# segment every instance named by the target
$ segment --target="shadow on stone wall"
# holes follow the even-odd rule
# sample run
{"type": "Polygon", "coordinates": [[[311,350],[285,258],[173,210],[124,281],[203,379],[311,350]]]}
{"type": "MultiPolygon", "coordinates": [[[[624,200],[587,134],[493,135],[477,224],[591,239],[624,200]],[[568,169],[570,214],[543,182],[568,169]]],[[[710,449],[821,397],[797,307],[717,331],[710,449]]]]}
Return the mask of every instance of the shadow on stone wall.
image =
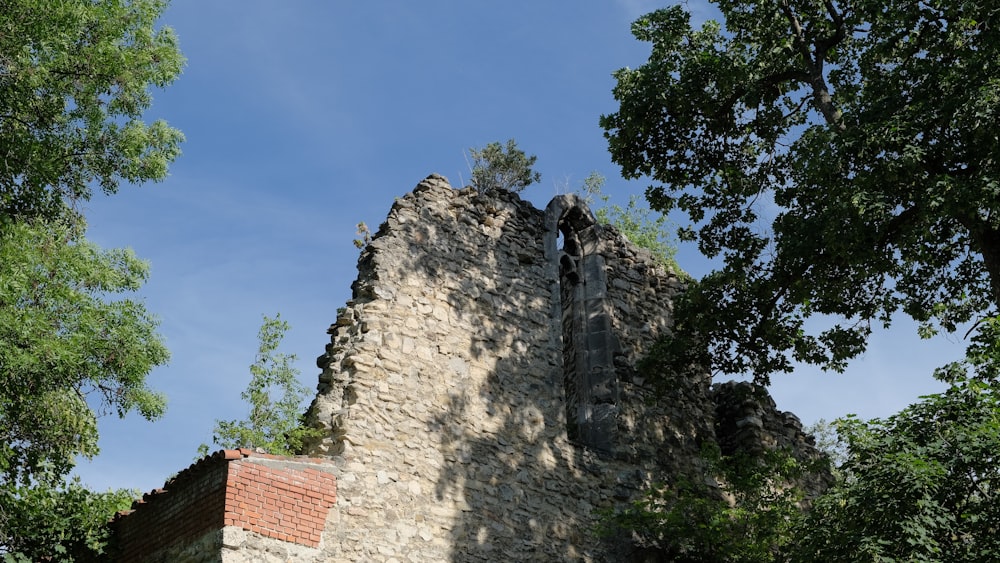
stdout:
{"type": "MultiPolygon", "coordinates": [[[[408,267],[448,288],[446,299],[450,309],[473,325],[465,355],[456,350],[439,351],[460,367],[463,360],[486,369],[470,378],[455,372],[446,400],[428,426],[429,435],[435,437],[444,460],[434,490],[434,500],[455,506],[455,517],[449,535],[452,561],[609,560],[594,537],[594,509],[611,507],[614,481],[625,480],[630,488],[640,486],[644,475],[606,475],[608,467],[595,455],[567,440],[560,324],[553,316],[552,265],[547,263],[543,246],[545,235],[542,213],[512,194],[487,195],[467,193],[468,204],[456,208],[456,222],[423,234],[445,240],[451,248],[413,254],[408,267]]],[[[623,490],[618,501],[629,495],[623,490]]]]}
{"type": "MultiPolygon", "coordinates": [[[[447,398],[426,429],[436,438],[444,460],[434,490],[434,500],[457,507],[450,535],[451,561],[542,560],[584,560],[609,561],[621,555],[620,547],[600,543],[595,534],[598,513],[630,500],[652,479],[665,478],[654,474],[658,458],[679,467],[678,457],[691,458],[705,432],[712,432],[703,404],[680,424],[670,424],[651,404],[651,390],[629,380],[619,402],[629,416],[620,419],[629,426],[619,437],[618,449],[599,455],[567,437],[566,394],[561,311],[558,292],[558,264],[546,253],[545,241],[556,234],[547,230],[543,214],[514,194],[484,195],[466,191],[435,194],[426,193],[445,186],[428,186],[415,190],[423,195],[422,223],[408,227],[417,245],[397,267],[444,290],[450,314],[460,320],[449,328],[470,331],[465,355],[453,348],[436,351],[451,373],[447,398]],[[467,363],[485,368],[485,373],[469,376],[467,363]],[[430,202],[439,199],[449,202],[436,208],[430,202]]],[[[674,411],[691,410],[688,403],[677,403],[674,411]]],[[[386,231],[395,229],[391,218],[386,231]]]]}
{"type": "MultiPolygon", "coordinates": [[[[567,377],[577,377],[565,360],[559,255],[552,253],[556,236],[543,213],[510,192],[491,195],[452,189],[444,178],[433,174],[397,202],[361,257],[352,300],[339,314],[326,352],[317,362],[324,371],[307,419],[328,434],[307,451],[340,459],[338,514],[324,533],[331,552],[346,560],[551,561],[630,561],[628,546],[601,540],[594,533],[601,513],[626,504],[652,482],[663,482],[697,468],[702,442],[714,439],[713,414],[705,377],[682,378],[656,394],[633,368],[635,352],[670,327],[658,321],[669,314],[668,281],[648,275],[650,268],[613,229],[600,235],[610,240],[587,251],[604,253],[592,268],[613,277],[608,288],[591,288],[585,293],[613,304],[607,329],[630,341],[624,346],[605,335],[601,361],[582,361],[589,373],[606,369],[591,380],[615,388],[598,393],[597,404],[610,406],[615,414],[612,445],[591,450],[568,432],[575,390],[567,394],[567,377]]],[[[591,326],[596,308],[584,313],[581,324],[591,326]]],[[[586,342],[575,353],[591,354],[586,342]]]]}

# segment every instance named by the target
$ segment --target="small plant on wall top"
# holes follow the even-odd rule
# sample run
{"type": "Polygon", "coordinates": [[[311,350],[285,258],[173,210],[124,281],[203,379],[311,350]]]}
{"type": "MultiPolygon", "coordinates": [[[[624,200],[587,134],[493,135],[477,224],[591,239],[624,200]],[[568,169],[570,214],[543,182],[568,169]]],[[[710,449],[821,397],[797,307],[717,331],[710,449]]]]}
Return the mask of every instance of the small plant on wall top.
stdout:
{"type": "Polygon", "coordinates": [[[524,151],[518,149],[515,139],[509,139],[504,146],[498,142],[493,142],[482,148],[475,148],[469,149],[470,165],[472,172],[471,185],[480,192],[492,192],[502,190],[516,192],[520,192],[529,185],[540,181],[541,174],[531,169],[537,159],[535,155],[527,156],[524,151]]]}
{"type": "MultiPolygon", "coordinates": [[[[213,443],[224,448],[252,448],[279,455],[291,455],[299,452],[305,439],[318,436],[320,430],[302,426],[301,415],[306,389],[298,380],[299,371],[292,365],[297,356],[276,352],[284,336],[290,326],[279,314],[272,318],[265,316],[258,335],[259,347],[255,361],[250,367],[251,381],[241,396],[250,405],[250,412],[245,420],[217,420],[213,435],[213,443]]],[[[204,444],[198,450],[203,455],[208,452],[209,446],[204,444]]]]}

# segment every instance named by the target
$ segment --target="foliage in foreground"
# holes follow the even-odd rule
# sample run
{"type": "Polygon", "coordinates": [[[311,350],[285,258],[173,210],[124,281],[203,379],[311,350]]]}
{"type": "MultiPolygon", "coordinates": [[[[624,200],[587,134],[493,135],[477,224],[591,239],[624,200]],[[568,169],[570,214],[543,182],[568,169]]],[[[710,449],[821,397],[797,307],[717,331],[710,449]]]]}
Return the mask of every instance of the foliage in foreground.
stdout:
{"type": "Polygon", "coordinates": [[[617,71],[614,93],[619,110],[601,118],[612,156],[626,178],[650,177],[656,184],[646,192],[653,210],[684,210],[692,223],[682,236],[697,242],[703,254],[724,264],[691,288],[677,305],[678,335],[694,340],[676,349],[676,365],[697,363],[725,373],[752,375],[765,384],[772,374],[791,371],[796,360],[839,370],[865,350],[872,323],[887,324],[898,311],[923,324],[922,335],[966,329],[964,325],[997,316],[1000,296],[1000,139],[995,130],[1000,117],[1000,13],[993,2],[849,0],[814,2],[778,0],[716,1],[723,23],[710,21],[697,28],[682,5],[655,11],[632,24],[635,37],[652,45],[649,60],[638,68],[617,71]],[[805,320],[816,314],[844,319],[830,329],[811,334],[805,320]]]}
{"type": "Polygon", "coordinates": [[[502,190],[516,192],[520,192],[529,185],[540,181],[542,175],[531,169],[537,159],[535,155],[527,156],[525,152],[519,149],[514,139],[509,139],[505,146],[498,142],[492,142],[482,148],[475,148],[469,149],[472,175],[471,184],[476,190],[484,193],[502,190]]]}
{"type": "Polygon", "coordinates": [[[179,75],[184,62],[172,29],[154,26],[168,3],[164,0],[85,1],[7,0],[0,2],[0,124],[0,223],[13,218],[58,217],[75,201],[88,199],[95,185],[106,193],[114,193],[122,181],[135,183],[166,178],[168,164],[177,158],[183,135],[160,120],[148,124],[142,121],[151,103],[150,88],[168,86],[179,75]]]}
{"type": "Polygon", "coordinates": [[[120,418],[135,410],[149,421],[158,418],[165,409],[165,397],[149,388],[145,377],[153,367],[165,363],[169,355],[157,330],[158,322],[139,300],[115,297],[138,289],[146,279],[149,267],[128,249],[102,250],[84,238],[82,220],[15,222],[0,230],[0,416],[0,483],[28,484],[40,475],[64,475],[71,469],[77,456],[91,457],[98,452],[97,415],[115,412],[120,418]]]}
{"type": "Polygon", "coordinates": [[[627,531],[670,561],[723,561],[821,563],[830,562],[976,562],[1000,560],[1000,499],[996,498],[1000,469],[996,456],[1000,448],[1000,383],[962,377],[950,380],[947,391],[927,396],[892,417],[864,422],[852,416],[835,422],[839,437],[834,441],[844,460],[836,472],[837,483],[812,502],[809,512],[798,512],[797,496],[774,485],[797,477],[803,469],[787,457],[773,452],[763,459],[709,455],[709,475],[720,475],[721,489],[716,491],[700,482],[683,482],[652,490],[632,507],[607,519],[609,532],[627,531]],[[732,502],[725,501],[718,493],[727,494],[732,502]]]}
{"type": "MultiPolygon", "coordinates": [[[[217,420],[213,435],[213,443],[224,448],[258,448],[268,453],[279,455],[293,455],[300,451],[305,440],[321,435],[319,430],[303,426],[301,419],[303,402],[306,396],[306,389],[298,381],[299,371],[292,366],[297,356],[277,352],[285,333],[291,327],[277,315],[272,318],[265,316],[258,334],[259,346],[255,361],[250,367],[251,379],[247,389],[240,395],[249,405],[250,412],[245,420],[217,420]]],[[[203,445],[198,449],[201,454],[207,453],[209,446],[203,445]]]]}
{"type": "Polygon", "coordinates": [[[166,407],[163,396],[149,388],[145,377],[153,367],[165,363],[168,353],[157,330],[158,322],[139,301],[116,296],[139,289],[146,278],[149,266],[127,249],[104,250],[85,239],[82,219],[68,216],[61,220],[15,221],[0,228],[0,462],[0,552],[32,561],[53,560],[68,561],[89,551],[100,552],[107,537],[102,525],[118,510],[131,503],[131,492],[94,493],[75,481],[63,482],[78,456],[91,457],[98,453],[97,417],[111,412],[121,417],[134,410],[150,421],[159,417],[166,407]]]}
{"type": "Polygon", "coordinates": [[[92,457],[98,450],[96,417],[115,412],[120,417],[134,411],[151,421],[162,414],[166,401],[146,385],[147,373],[167,360],[167,351],[156,329],[158,324],[141,302],[120,296],[138,289],[146,279],[148,266],[126,249],[102,250],[87,239],[79,204],[89,199],[94,189],[113,194],[121,183],[165,179],[168,165],[178,156],[182,134],[162,121],[144,122],[151,103],[150,89],[171,84],[184,63],[171,29],[155,27],[168,2],[164,0],[4,0],[0,2],[0,498],[0,552],[6,560],[68,560],[87,551],[99,551],[104,536],[99,527],[125,500],[127,493],[93,493],[65,478],[79,456],[92,457]]]}
{"type": "Polygon", "coordinates": [[[1000,472],[996,456],[1000,449],[1000,383],[962,378],[954,381],[945,392],[928,396],[887,419],[864,422],[852,417],[840,421],[838,430],[848,445],[848,457],[842,468],[844,479],[816,502],[796,534],[792,561],[849,561],[980,562],[1000,559],[1000,499],[996,498],[1000,472]]]}
{"type": "Polygon", "coordinates": [[[765,563],[777,560],[779,553],[790,540],[790,531],[802,515],[797,503],[801,500],[800,491],[783,486],[802,475],[803,467],[784,451],[770,451],[758,456],[741,453],[725,456],[714,446],[704,448],[703,456],[707,466],[705,475],[679,481],[673,485],[654,487],[625,511],[614,514],[607,514],[602,532],[606,535],[627,532],[643,546],[654,551],[664,560],[682,563],[765,563]]]}
{"type": "Polygon", "coordinates": [[[16,486],[8,484],[0,488],[0,551],[4,551],[3,563],[29,563],[41,561],[57,561],[70,562],[75,560],[92,561],[95,556],[106,552],[110,531],[107,525],[109,518],[119,511],[128,509],[137,493],[126,489],[101,493],[89,490],[77,480],[59,483],[57,478],[54,482],[43,480],[30,486],[16,486]]]}

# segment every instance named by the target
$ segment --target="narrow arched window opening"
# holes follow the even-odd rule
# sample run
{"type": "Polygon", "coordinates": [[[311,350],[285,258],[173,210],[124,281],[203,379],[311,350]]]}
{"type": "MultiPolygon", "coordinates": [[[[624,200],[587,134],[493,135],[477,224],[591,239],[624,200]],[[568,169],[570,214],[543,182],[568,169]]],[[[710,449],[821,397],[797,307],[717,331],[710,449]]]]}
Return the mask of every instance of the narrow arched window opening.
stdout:
{"type": "Polygon", "coordinates": [[[570,440],[602,453],[613,453],[617,423],[618,384],[613,363],[616,341],[611,330],[604,260],[598,251],[599,227],[585,206],[578,204],[564,207],[554,226],[560,234],[561,246],[558,250],[559,294],[562,315],[563,377],[566,399],[567,434],[570,440]]]}

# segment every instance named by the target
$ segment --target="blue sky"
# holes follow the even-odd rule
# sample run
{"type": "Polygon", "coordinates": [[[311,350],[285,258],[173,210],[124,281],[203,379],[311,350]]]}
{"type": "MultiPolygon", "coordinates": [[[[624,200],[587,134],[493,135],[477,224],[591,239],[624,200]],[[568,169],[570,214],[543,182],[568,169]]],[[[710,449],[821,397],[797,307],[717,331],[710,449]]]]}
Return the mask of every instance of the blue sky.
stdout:
{"type": "MultiPolygon", "coordinates": [[[[243,417],[246,409],[239,396],[248,380],[262,314],[280,313],[292,326],[282,348],[298,355],[303,384],[313,390],[319,372],[314,363],[328,339],[325,331],[349,296],[356,271],[355,226],[360,220],[377,227],[393,202],[433,171],[445,175],[457,186],[470,176],[463,152],[470,147],[515,137],[523,150],[536,155],[543,180],[522,195],[542,208],[552,196],[578,186],[592,170],[609,178],[606,190],[621,199],[645,189],[645,183],[622,181],[610,160],[597,119],[617,109],[611,94],[614,69],[643,64],[649,49],[633,39],[628,29],[633,19],[666,3],[634,0],[468,2],[393,0],[359,2],[175,1],[162,20],[177,31],[188,64],[179,81],[156,94],[150,117],[166,119],[188,136],[182,154],[164,183],[125,188],[113,197],[96,196],[86,207],[92,239],[106,247],[130,246],[152,264],[151,278],[140,294],[162,321],[161,330],[172,353],[171,362],[150,374],[150,384],[170,396],[167,415],[152,424],[136,416],[101,419],[101,455],[78,465],[77,473],[94,488],[127,487],[149,491],[192,462],[199,444],[209,441],[214,420],[243,417]]],[[[772,391],[781,409],[796,412],[806,423],[854,412],[864,417],[885,416],[938,387],[929,375],[933,367],[960,356],[961,342],[918,340],[912,326],[900,322],[891,333],[877,333],[869,352],[840,376],[805,368],[793,375],[776,377],[772,391]]],[[[697,277],[709,268],[693,247],[681,247],[679,264],[697,277]]],[[[690,1],[698,19],[711,13],[702,3],[690,1]]]]}

